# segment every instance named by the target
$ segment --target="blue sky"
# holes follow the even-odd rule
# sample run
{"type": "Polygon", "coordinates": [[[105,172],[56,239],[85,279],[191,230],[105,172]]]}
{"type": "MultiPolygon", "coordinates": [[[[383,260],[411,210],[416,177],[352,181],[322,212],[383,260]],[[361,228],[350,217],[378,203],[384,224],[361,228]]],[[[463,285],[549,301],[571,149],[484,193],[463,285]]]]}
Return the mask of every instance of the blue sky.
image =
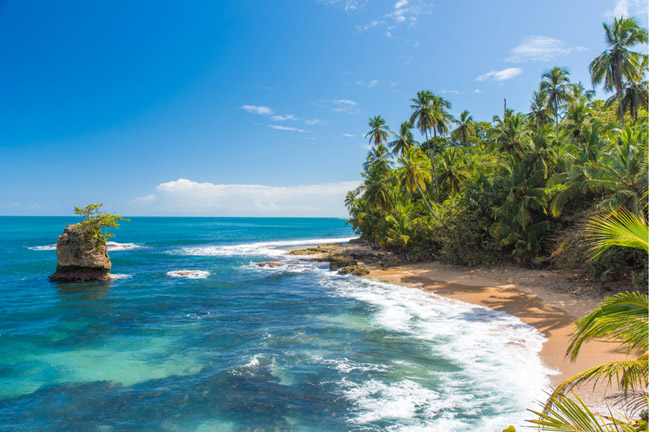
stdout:
{"type": "Polygon", "coordinates": [[[502,111],[504,97],[511,108],[527,112],[531,95],[544,71],[556,65],[569,67],[573,80],[589,83],[587,64],[605,48],[601,22],[615,15],[634,15],[647,27],[647,2],[633,0],[545,1],[306,0],[284,1],[253,0],[172,2],[162,0],[97,2],[0,0],[0,215],[69,215],[73,206],[102,201],[106,210],[128,215],[297,216],[346,216],[342,201],[346,191],[358,184],[367,142],[363,137],[370,116],[381,114],[395,131],[410,114],[409,99],[419,90],[428,89],[452,101],[454,115],[468,108],[476,120],[488,120],[502,111]]]}

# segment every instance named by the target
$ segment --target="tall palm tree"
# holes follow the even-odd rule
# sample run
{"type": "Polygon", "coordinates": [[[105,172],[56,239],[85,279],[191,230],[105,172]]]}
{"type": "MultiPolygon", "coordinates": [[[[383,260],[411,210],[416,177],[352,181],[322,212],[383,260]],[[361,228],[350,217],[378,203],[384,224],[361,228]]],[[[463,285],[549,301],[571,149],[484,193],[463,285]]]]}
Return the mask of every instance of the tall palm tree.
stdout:
{"type": "Polygon", "coordinates": [[[528,132],[526,129],[525,117],[520,113],[515,113],[511,110],[507,110],[503,119],[499,118],[498,116],[494,116],[493,121],[495,124],[491,131],[491,135],[498,150],[509,154],[518,158],[522,156],[525,144],[528,138],[528,132]]]}
{"type": "Polygon", "coordinates": [[[619,115],[622,125],[625,125],[623,106],[621,100],[623,96],[623,84],[625,80],[631,83],[637,83],[642,80],[643,72],[643,60],[647,55],[630,50],[637,44],[643,44],[648,42],[648,30],[639,26],[635,18],[624,18],[620,17],[609,24],[603,23],[607,43],[609,48],[596,57],[589,65],[592,82],[594,86],[604,83],[605,91],[615,90],[617,99],[619,103],[619,115]]]}
{"type": "Polygon", "coordinates": [[[369,143],[374,143],[375,146],[387,141],[389,129],[384,119],[380,116],[370,117],[368,125],[371,129],[364,137],[369,138],[369,143]]]}
{"type": "Polygon", "coordinates": [[[533,97],[531,101],[531,111],[530,115],[534,120],[537,126],[542,126],[548,124],[550,121],[548,106],[548,93],[544,91],[540,90],[533,93],[533,97]]]}
{"type": "Polygon", "coordinates": [[[411,124],[407,120],[400,125],[400,129],[399,134],[393,133],[396,137],[395,140],[388,143],[392,150],[395,155],[401,155],[403,156],[406,150],[411,147],[414,141],[413,139],[413,135],[410,129],[412,128],[411,124]]]}
{"type": "Polygon", "coordinates": [[[467,110],[464,110],[460,115],[459,120],[453,120],[457,127],[452,133],[454,137],[463,143],[467,150],[467,155],[470,156],[469,143],[472,138],[475,137],[475,130],[473,118],[467,110]]]}
{"type": "Polygon", "coordinates": [[[566,68],[554,67],[554,68],[546,72],[542,75],[542,81],[540,84],[540,91],[546,92],[548,96],[548,106],[551,112],[554,114],[556,130],[556,140],[559,140],[559,113],[564,102],[567,102],[571,99],[569,73],[566,68]]]}
{"type": "MultiPolygon", "coordinates": [[[[646,80],[639,83],[625,83],[623,94],[619,102],[622,107],[624,113],[628,111],[633,122],[636,123],[639,112],[642,108],[648,109],[648,81],[646,80]]],[[[615,95],[607,100],[605,106],[607,107],[617,100],[617,96],[615,95]]]]}
{"type": "Polygon", "coordinates": [[[400,182],[404,187],[408,193],[413,194],[417,189],[432,215],[435,217],[434,212],[424,192],[426,188],[426,183],[431,180],[431,176],[430,172],[427,168],[428,162],[426,157],[422,151],[416,147],[408,147],[399,160],[400,166],[397,171],[397,175],[400,182]]]}
{"type": "Polygon", "coordinates": [[[428,90],[418,91],[416,98],[411,99],[411,108],[413,112],[410,117],[409,122],[414,126],[424,135],[430,157],[432,171],[434,179],[436,179],[436,203],[439,199],[439,190],[437,182],[437,174],[434,161],[435,147],[433,153],[431,150],[431,143],[428,137],[428,133],[433,129],[435,134],[436,119],[434,117],[434,108],[433,103],[435,96],[428,90]]]}

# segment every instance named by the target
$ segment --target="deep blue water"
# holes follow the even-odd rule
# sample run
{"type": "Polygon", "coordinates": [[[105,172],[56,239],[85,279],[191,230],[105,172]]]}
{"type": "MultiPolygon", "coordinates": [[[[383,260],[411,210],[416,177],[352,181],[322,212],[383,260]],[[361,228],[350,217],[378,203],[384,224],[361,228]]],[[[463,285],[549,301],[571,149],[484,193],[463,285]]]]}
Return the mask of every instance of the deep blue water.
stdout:
{"type": "Polygon", "coordinates": [[[68,223],[77,222],[76,218],[0,217],[0,431],[368,431],[372,430],[491,431],[522,423],[548,378],[538,356],[543,338],[532,328],[507,315],[409,289],[330,272],[324,264],[297,261],[286,253],[287,247],[341,241],[354,236],[341,219],[175,218],[136,218],[122,224],[113,241],[135,247],[109,252],[117,279],[107,283],[51,283],[47,278],[56,268],[56,253],[50,246],[68,223]],[[270,269],[253,265],[272,258],[290,262],[286,267],[270,269]],[[196,271],[194,279],[173,276],[178,269],[196,271]]]}

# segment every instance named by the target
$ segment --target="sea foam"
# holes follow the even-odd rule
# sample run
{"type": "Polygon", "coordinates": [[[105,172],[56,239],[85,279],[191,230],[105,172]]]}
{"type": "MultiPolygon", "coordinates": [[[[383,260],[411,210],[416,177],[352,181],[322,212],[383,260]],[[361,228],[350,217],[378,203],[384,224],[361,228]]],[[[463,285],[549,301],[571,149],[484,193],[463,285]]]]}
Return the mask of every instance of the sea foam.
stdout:
{"type": "MultiPolygon", "coordinates": [[[[553,372],[544,366],[539,356],[545,338],[532,327],[523,323],[516,317],[486,308],[431,294],[415,289],[363,279],[336,276],[322,279],[320,283],[334,295],[354,299],[370,305],[374,311],[370,325],[430,347],[431,355],[457,367],[456,370],[438,370],[406,372],[401,380],[355,380],[344,377],[339,384],[342,392],[357,408],[351,423],[362,425],[378,421],[390,421],[394,425],[387,430],[458,430],[491,431],[513,424],[521,426],[529,415],[526,409],[536,407],[536,402],[545,398],[545,391],[549,386],[548,375],[553,372]],[[468,423],[468,414],[481,420],[468,423]]],[[[389,372],[401,369],[405,366],[395,364],[388,367],[389,372]]]]}
{"type": "MultiPolygon", "coordinates": [[[[140,246],[134,243],[120,243],[108,241],[106,244],[108,251],[112,252],[126,250],[134,249],[140,247],[140,246]]],[[[26,248],[35,251],[47,251],[56,250],[57,246],[55,243],[50,245],[45,245],[28,247],[26,248]]]]}
{"type": "Polygon", "coordinates": [[[286,248],[309,246],[313,246],[325,244],[344,243],[354,239],[354,237],[347,237],[345,238],[330,238],[284,241],[262,242],[247,243],[234,245],[212,246],[184,247],[170,252],[172,254],[178,255],[201,256],[256,256],[279,257],[283,256],[287,254],[286,248]]]}

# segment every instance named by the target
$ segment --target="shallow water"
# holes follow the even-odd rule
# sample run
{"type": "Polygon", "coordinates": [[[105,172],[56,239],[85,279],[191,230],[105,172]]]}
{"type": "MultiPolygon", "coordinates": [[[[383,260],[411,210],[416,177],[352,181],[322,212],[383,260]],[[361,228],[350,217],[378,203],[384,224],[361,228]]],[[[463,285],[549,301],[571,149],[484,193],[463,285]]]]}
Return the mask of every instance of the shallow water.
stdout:
{"type": "Polygon", "coordinates": [[[523,422],[548,379],[538,355],[544,338],[512,316],[410,289],[337,274],[316,263],[298,263],[286,254],[286,247],[342,241],[354,236],[341,219],[149,218],[134,218],[116,232],[115,242],[137,246],[112,251],[113,272],[122,277],[109,283],[59,284],[46,280],[56,267],[56,251],[46,248],[73,218],[0,218],[0,253],[6,258],[0,268],[0,431],[234,431],[261,430],[312,431],[419,431],[492,431],[523,422]],[[278,268],[260,268],[253,263],[270,259],[286,260],[291,264],[278,268]]]}

